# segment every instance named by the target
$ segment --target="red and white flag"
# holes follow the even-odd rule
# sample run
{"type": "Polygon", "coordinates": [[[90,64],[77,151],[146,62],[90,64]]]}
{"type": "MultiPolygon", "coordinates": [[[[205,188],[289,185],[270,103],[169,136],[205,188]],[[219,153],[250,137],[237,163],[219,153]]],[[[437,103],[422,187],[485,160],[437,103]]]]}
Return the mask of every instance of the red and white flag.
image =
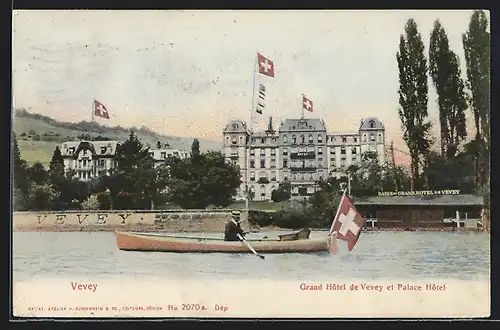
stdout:
{"type": "MultiPolygon", "coordinates": [[[[333,222],[330,231],[332,240],[337,239],[347,241],[349,252],[353,249],[358,240],[365,222],[363,218],[352,203],[348,196],[344,195],[339,205],[336,217],[333,222]]],[[[335,242],[330,241],[331,249],[336,249],[335,242]]]]}
{"type": "Polygon", "coordinates": [[[109,114],[106,108],[103,104],[96,100],[94,100],[94,114],[99,117],[107,119],[110,119],[109,114]]]}
{"type": "Polygon", "coordinates": [[[303,94],[303,108],[308,111],[311,112],[313,112],[313,102],[305,96],[303,94]]]}
{"type": "Polygon", "coordinates": [[[274,65],[273,61],[270,60],[265,57],[259,53],[258,54],[258,59],[259,73],[272,77],[274,77],[275,76],[274,65]]]}

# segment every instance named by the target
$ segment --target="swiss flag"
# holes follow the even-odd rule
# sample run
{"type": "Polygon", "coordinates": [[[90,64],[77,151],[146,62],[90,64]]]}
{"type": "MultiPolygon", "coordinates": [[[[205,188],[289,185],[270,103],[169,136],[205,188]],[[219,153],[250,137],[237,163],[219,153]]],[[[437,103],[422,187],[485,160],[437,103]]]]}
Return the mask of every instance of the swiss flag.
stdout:
{"type": "Polygon", "coordinates": [[[259,53],[258,54],[258,59],[259,73],[272,77],[276,76],[275,75],[274,69],[274,65],[273,61],[270,60],[265,57],[259,53]]]}
{"type": "Polygon", "coordinates": [[[103,104],[96,100],[94,100],[94,114],[99,117],[107,119],[110,119],[109,114],[106,108],[103,104]]]}
{"type": "Polygon", "coordinates": [[[348,196],[344,195],[339,206],[339,209],[330,229],[330,234],[337,239],[347,241],[348,245],[348,250],[352,251],[360,235],[365,222],[363,218],[352,203],[348,196]]]}
{"type": "Polygon", "coordinates": [[[308,111],[311,112],[313,112],[313,102],[305,96],[303,94],[303,108],[308,111]]]}

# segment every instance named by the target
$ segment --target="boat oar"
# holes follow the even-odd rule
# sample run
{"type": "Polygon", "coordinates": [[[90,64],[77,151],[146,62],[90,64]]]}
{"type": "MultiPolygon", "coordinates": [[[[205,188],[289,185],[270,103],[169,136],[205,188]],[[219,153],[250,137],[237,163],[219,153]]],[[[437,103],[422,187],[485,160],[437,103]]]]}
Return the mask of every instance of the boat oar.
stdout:
{"type": "Polygon", "coordinates": [[[265,260],[264,259],[266,258],[262,255],[259,255],[247,241],[239,234],[237,234],[238,238],[244,243],[245,243],[248,248],[257,256],[261,259],[265,260]]]}

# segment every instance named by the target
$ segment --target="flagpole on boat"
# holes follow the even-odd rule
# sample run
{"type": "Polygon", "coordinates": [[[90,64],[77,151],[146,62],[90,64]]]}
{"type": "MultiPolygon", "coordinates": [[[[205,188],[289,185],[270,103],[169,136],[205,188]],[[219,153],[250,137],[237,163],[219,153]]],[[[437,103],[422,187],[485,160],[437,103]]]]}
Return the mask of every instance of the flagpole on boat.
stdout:
{"type": "Polygon", "coordinates": [[[247,219],[249,216],[249,198],[250,190],[249,186],[250,164],[250,151],[252,142],[253,130],[253,125],[255,101],[255,88],[256,74],[256,70],[258,53],[256,50],[255,54],[255,58],[253,66],[253,75],[252,98],[252,104],[250,120],[250,125],[249,136],[247,156],[246,183],[246,205],[247,219]]]}
{"type": "Polygon", "coordinates": [[[335,216],[330,229],[328,237],[329,236],[333,235],[332,234],[333,229],[338,216],[340,212],[340,208],[344,197],[346,194],[347,188],[344,188],[343,193],[339,202],[339,204],[337,208],[335,216]]]}

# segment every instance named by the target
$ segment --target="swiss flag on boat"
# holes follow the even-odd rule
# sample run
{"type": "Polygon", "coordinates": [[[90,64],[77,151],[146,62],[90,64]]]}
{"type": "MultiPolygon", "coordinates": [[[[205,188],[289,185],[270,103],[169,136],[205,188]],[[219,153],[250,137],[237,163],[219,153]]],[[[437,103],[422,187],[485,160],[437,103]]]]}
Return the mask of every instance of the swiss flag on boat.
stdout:
{"type": "Polygon", "coordinates": [[[99,117],[107,119],[110,119],[109,114],[105,106],[98,101],[96,100],[94,100],[94,114],[99,117]]]}
{"type": "Polygon", "coordinates": [[[274,65],[273,61],[270,60],[265,57],[259,53],[258,54],[258,59],[259,73],[272,77],[276,76],[275,75],[274,69],[274,65]]]}
{"type": "MultiPolygon", "coordinates": [[[[359,237],[365,222],[363,218],[352,203],[347,195],[343,195],[335,218],[330,229],[330,233],[332,236],[332,240],[335,241],[334,238],[347,241],[348,245],[348,250],[352,251],[359,237]]],[[[335,243],[331,241],[332,248],[336,248],[335,243]]]]}

